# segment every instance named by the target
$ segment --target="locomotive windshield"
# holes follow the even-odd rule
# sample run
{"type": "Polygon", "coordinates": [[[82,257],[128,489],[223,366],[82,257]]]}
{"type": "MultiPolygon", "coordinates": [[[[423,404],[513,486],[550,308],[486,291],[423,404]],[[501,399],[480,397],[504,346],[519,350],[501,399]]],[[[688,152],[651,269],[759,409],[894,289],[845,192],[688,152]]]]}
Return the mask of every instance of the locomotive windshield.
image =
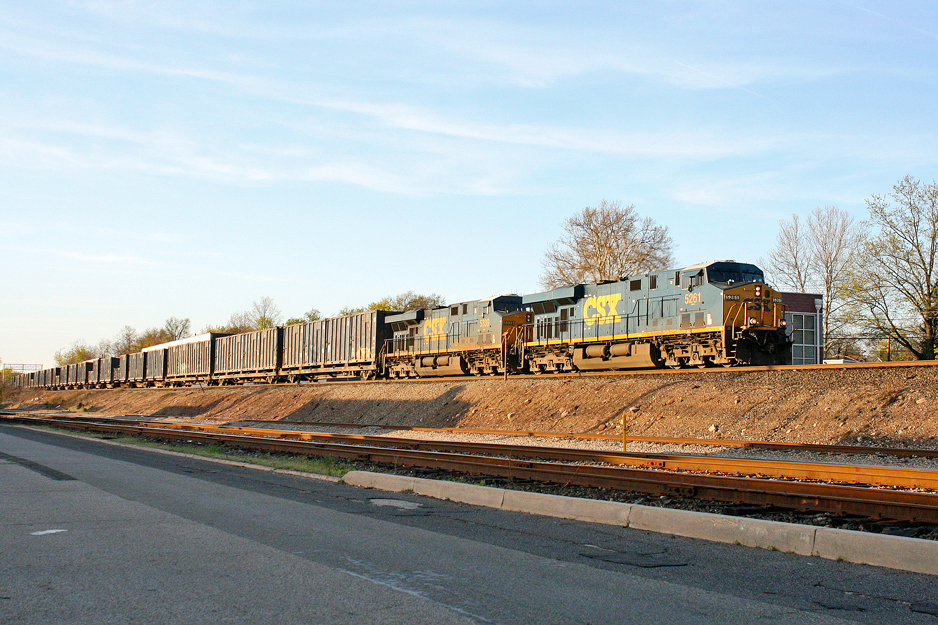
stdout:
{"type": "Polygon", "coordinates": [[[714,263],[706,268],[709,283],[724,284],[743,283],[756,282],[760,283],[764,282],[764,275],[762,270],[755,266],[750,264],[734,263],[714,263]]]}

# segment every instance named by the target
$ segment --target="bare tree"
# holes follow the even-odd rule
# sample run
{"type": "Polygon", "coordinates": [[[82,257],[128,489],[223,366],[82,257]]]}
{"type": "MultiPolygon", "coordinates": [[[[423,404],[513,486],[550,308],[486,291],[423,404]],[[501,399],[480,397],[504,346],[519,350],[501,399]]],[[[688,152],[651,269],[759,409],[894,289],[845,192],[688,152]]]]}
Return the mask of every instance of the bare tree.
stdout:
{"type": "Polygon", "coordinates": [[[125,325],[123,329],[119,333],[117,338],[114,342],[114,347],[117,355],[133,353],[137,351],[137,346],[138,338],[137,331],[129,325],[125,325]]]}
{"type": "Polygon", "coordinates": [[[799,292],[816,291],[822,294],[824,305],[822,316],[824,353],[828,354],[839,350],[843,345],[845,329],[854,320],[846,303],[846,288],[865,236],[864,228],[856,223],[849,213],[833,206],[822,208],[816,206],[803,226],[798,215],[793,215],[791,222],[779,221],[780,229],[775,246],[761,262],[773,281],[779,286],[799,292]]]}
{"type": "Polygon", "coordinates": [[[809,257],[809,249],[808,238],[800,223],[800,217],[794,213],[790,222],[779,220],[779,232],[776,238],[775,247],[770,250],[765,259],[760,259],[760,263],[776,285],[785,288],[798,292],[806,292],[808,284],[811,280],[811,263],[809,257]]]}
{"type": "Polygon", "coordinates": [[[567,220],[563,226],[565,234],[549,248],[542,263],[544,271],[540,281],[543,287],[549,289],[565,285],[621,279],[626,276],[665,269],[674,264],[673,253],[674,245],[666,227],[657,224],[652,218],[638,216],[632,204],[623,208],[619,201],[609,202],[603,200],[597,208],[587,207],[567,220]]]}
{"type": "Polygon", "coordinates": [[[101,339],[94,350],[94,358],[104,358],[118,355],[113,342],[107,339],[101,339]]]}
{"type": "Polygon", "coordinates": [[[865,323],[867,329],[896,342],[910,351],[917,360],[934,360],[938,343],[938,274],[935,269],[938,252],[938,183],[924,184],[907,176],[895,185],[890,196],[895,205],[886,197],[874,195],[866,202],[871,216],[869,223],[878,230],[861,249],[861,259],[853,275],[850,287],[851,302],[865,323]]]}
{"type": "Polygon", "coordinates": [[[182,319],[175,317],[170,317],[166,322],[163,329],[164,329],[167,337],[166,341],[172,341],[187,338],[191,335],[191,320],[188,318],[182,319]]]}
{"type": "Polygon", "coordinates": [[[283,318],[282,313],[279,308],[275,305],[273,298],[265,296],[258,300],[254,300],[252,308],[248,313],[254,327],[253,329],[265,329],[274,327],[280,324],[283,318]]]}
{"type": "Polygon", "coordinates": [[[859,251],[865,238],[865,229],[855,223],[852,216],[834,206],[814,209],[808,219],[808,252],[812,271],[823,294],[823,342],[825,353],[831,353],[842,340],[846,328],[854,321],[847,305],[847,283],[859,257],[859,251]]]}

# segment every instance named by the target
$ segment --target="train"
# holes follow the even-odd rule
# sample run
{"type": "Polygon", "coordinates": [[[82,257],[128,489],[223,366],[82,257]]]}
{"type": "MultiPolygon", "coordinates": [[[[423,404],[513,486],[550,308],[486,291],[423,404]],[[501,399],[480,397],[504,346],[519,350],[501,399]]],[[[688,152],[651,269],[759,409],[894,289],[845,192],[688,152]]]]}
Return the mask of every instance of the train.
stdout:
{"type": "Polygon", "coordinates": [[[791,364],[791,348],[781,294],[766,283],[763,271],[753,264],[725,260],[594,283],[565,286],[530,295],[501,295],[434,308],[400,312],[375,310],[238,334],[209,333],[149,347],[138,353],[103,358],[17,375],[13,385],[24,388],[57,389],[131,387],[174,387],[200,384],[213,386],[253,383],[296,383],[345,378],[367,380],[454,376],[513,375],[645,368],[791,364]]]}

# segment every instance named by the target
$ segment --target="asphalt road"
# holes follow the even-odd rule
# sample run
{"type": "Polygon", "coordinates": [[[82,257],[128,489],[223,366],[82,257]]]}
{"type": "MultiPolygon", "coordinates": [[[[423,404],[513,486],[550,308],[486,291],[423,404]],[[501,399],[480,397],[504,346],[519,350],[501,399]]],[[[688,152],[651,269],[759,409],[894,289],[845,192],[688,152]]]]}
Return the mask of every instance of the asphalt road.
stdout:
{"type": "Polygon", "coordinates": [[[338,483],[222,464],[0,424],[0,623],[539,623],[905,623],[938,623],[938,578],[619,528],[480,508],[438,500],[356,488],[338,483]]]}

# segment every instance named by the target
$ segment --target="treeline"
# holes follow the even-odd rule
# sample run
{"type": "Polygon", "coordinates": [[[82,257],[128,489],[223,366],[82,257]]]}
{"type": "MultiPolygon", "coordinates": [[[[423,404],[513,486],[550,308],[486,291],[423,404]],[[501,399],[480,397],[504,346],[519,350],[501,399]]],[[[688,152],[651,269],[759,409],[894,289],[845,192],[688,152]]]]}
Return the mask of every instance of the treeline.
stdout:
{"type": "MultiPolygon", "coordinates": [[[[139,352],[148,347],[192,336],[191,320],[187,318],[170,317],[162,327],[149,328],[141,332],[128,325],[123,328],[115,339],[103,339],[93,346],[80,339],[71,346],[55,353],[55,366],[64,366],[94,359],[139,352]]],[[[210,325],[203,328],[200,334],[209,332],[235,334],[270,328],[282,325],[289,325],[319,320],[323,317],[318,309],[312,308],[301,316],[286,319],[271,297],[265,296],[253,302],[252,307],[244,311],[232,313],[227,324],[210,325]]],[[[402,311],[438,307],[446,302],[439,294],[422,295],[409,291],[395,296],[388,296],[360,308],[343,307],[338,314],[343,315],[372,310],[402,311]]]]}
{"type": "Polygon", "coordinates": [[[818,207],[805,217],[793,213],[791,220],[783,220],[774,246],[760,263],[777,287],[823,295],[822,342],[826,358],[842,356],[860,360],[934,360],[938,354],[938,194],[938,183],[924,183],[907,176],[896,184],[888,196],[874,195],[866,201],[869,219],[859,222],[836,206],[818,207]]]}

